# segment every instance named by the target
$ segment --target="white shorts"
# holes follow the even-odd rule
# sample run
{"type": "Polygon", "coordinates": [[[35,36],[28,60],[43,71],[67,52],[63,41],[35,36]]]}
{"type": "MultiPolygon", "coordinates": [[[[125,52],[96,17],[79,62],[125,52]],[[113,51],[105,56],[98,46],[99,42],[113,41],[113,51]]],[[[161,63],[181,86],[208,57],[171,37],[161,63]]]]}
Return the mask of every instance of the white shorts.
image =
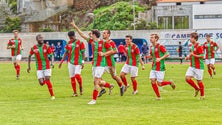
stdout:
{"type": "Polygon", "coordinates": [[[68,67],[70,78],[71,78],[77,74],[81,74],[82,66],[80,65],[74,65],[70,63],[68,63],[68,67]]]}
{"type": "Polygon", "coordinates": [[[138,76],[138,67],[134,66],[129,66],[131,65],[124,64],[123,68],[122,68],[121,72],[123,72],[127,74],[130,73],[131,77],[135,77],[138,76]]]}
{"type": "Polygon", "coordinates": [[[150,79],[154,79],[153,78],[157,79],[158,82],[162,82],[164,80],[165,72],[166,71],[161,71],[151,70],[150,73],[150,79]]]}
{"type": "Polygon", "coordinates": [[[106,66],[105,68],[105,72],[109,73],[109,75],[112,71],[110,70],[113,70],[114,76],[116,76],[116,69],[117,68],[113,67],[106,66]]]}
{"type": "Polygon", "coordinates": [[[210,64],[215,64],[215,59],[213,58],[209,59],[206,59],[205,62],[207,65],[210,64]]]}
{"type": "Polygon", "coordinates": [[[195,78],[197,80],[202,80],[203,78],[203,76],[204,70],[193,68],[194,67],[189,67],[186,73],[186,76],[191,76],[195,78]]]}
{"type": "Polygon", "coordinates": [[[18,60],[20,61],[22,57],[22,55],[20,54],[16,56],[12,56],[12,62],[15,63],[17,59],[18,60]]]}
{"type": "Polygon", "coordinates": [[[98,78],[102,78],[102,74],[103,75],[105,71],[105,67],[99,67],[101,66],[97,67],[92,67],[92,74],[94,79],[95,77],[98,78]]]}
{"type": "Polygon", "coordinates": [[[38,79],[45,78],[47,76],[51,76],[51,69],[48,69],[44,70],[37,70],[37,75],[38,79]]]}

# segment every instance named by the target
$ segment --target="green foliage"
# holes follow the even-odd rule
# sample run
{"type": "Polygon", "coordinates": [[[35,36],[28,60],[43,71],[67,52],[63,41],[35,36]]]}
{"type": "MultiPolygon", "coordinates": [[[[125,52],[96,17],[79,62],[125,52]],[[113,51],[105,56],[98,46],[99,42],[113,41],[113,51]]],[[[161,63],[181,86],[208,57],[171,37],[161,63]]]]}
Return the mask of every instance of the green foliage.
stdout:
{"type": "Polygon", "coordinates": [[[18,17],[13,18],[7,17],[5,21],[5,26],[3,30],[1,31],[4,32],[11,32],[16,29],[20,31],[21,29],[21,19],[18,17]]]}
{"type": "MultiPolygon", "coordinates": [[[[130,29],[130,27],[133,22],[133,9],[132,5],[128,2],[118,2],[114,4],[113,5],[99,8],[95,10],[94,9],[95,18],[94,22],[89,25],[88,30],[93,29],[98,29],[102,30],[106,29],[115,30],[125,30],[130,29]]],[[[135,4],[135,11],[136,15],[138,12],[144,12],[145,10],[145,8],[141,6],[139,6],[136,2],[135,4]]]]}
{"type": "Polygon", "coordinates": [[[9,2],[10,9],[11,9],[13,13],[17,13],[17,0],[7,0],[8,4],[9,2]]]}
{"type": "Polygon", "coordinates": [[[54,30],[49,27],[45,28],[40,29],[41,32],[53,32],[54,30]]]}

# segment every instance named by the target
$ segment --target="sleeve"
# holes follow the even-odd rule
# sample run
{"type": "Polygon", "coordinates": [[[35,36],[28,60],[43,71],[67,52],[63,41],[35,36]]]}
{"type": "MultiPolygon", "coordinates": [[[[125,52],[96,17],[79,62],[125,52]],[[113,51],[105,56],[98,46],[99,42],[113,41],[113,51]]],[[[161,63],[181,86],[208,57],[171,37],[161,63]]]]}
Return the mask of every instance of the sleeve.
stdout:
{"type": "Polygon", "coordinates": [[[136,46],[135,50],[135,54],[138,55],[140,54],[140,51],[138,47],[136,46]]]}
{"type": "Polygon", "coordinates": [[[84,42],[81,42],[80,47],[81,52],[84,52],[85,51],[85,47],[84,42]]]}
{"type": "Polygon", "coordinates": [[[112,48],[110,44],[106,42],[105,43],[104,47],[109,50],[112,50],[112,48]]]}
{"type": "Polygon", "coordinates": [[[167,53],[167,52],[166,48],[162,45],[160,45],[160,51],[163,53],[167,53]]]}
{"type": "Polygon", "coordinates": [[[216,42],[214,42],[214,47],[218,46],[216,42]]]}
{"type": "Polygon", "coordinates": [[[152,55],[152,46],[150,46],[149,54],[152,55]]]}
{"type": "Polygon", "coordinates": [[[111,45],[113,50],[117,50],[116,46],[114,42],[112,42],[111,45]]]}
{"type": "Polygon", "coordinates": [[[68,52],[70,49],[69,45],[67,44],[65,47],[65,52],[68,52]]]}
{"type": "Polygon", "coordinates": [[[29,55],[33,55],[34,53],[33,48],[31,48],[29,54],[29,55]]]}
{"type": "Polygon", "coordinates": [[[87,41],[90,45],[93,41],[93,39],[91,38],[87,38],[87,41]]]}
{"type": "Polygon", "coordinates": [[[198,54],[202,55],[203,53],[204,55],[203,46],[199,46],[198,49],[198,54]]]}
{"type": "Polygon", "coordinates": [[[7,45],[11,45],[11,40],[9,40],[7,44],[7,45]]]}
{"type": "Polygon", "coordinates": [[[205,49],[205,43],[202,45],[203,49],[205,49]]]}
{"type": "Polygon", "coordinates": [[[48,54],[52,54],[52,52],[51,47],[48,47],[47,45],[47,52],[48,54]]]}

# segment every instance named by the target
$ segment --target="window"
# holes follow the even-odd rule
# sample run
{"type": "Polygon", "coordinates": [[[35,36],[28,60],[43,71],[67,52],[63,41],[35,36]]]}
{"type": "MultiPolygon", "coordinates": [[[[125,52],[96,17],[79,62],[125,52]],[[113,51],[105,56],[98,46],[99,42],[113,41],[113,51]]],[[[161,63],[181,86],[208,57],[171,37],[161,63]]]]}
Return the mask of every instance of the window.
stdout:
{"type": "Polygon", "coordinates": [[[158,17],[158,28],[161,29],[172,29],[172,17],[170,16],[160,16],[162,17],[158,17]]]}
{"type": "Polygon", "coordinates": [[[174,19],[174,28],[177,29],[189,29],[189,16],[175,16],[174,19]]]}
{"type": "Polygon", "coordinates": [[[176,2],[176,5],[181,5],[181,2],[176,2]]]}
{"type": "Polygon", "coordinates": [[[201,1],[203,2],[200,2],[200,4],[204,4],[206,2],[201,1]]]}

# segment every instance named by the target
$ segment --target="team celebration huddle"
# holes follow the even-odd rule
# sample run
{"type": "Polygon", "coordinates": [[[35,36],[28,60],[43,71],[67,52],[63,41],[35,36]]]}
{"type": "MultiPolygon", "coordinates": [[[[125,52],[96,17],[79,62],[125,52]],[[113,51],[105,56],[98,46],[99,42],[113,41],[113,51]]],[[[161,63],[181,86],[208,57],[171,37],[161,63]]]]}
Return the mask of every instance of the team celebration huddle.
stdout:
{"type": "MultiPolygon", "coordinates": [[[[93,79],[92,83],[94,86],[92,93],[92,100],[87,103],[90,104],[96,104],[98,96],[99,98],[107,92],[111,94],[115,86],[119,87],[120,96],[124,96],[125,91],[129,91],[129,88],[132,84],[132,94],[135,95],[139,93],[138,86],[140,81],[136,80],[139,70],[139,64],[145,71],[145,65],[141,57],[141,53],[139,48],[133,41],[133,36],[129,35],[125,35],[125,42],[124,51],[127,59],[119,74],[116,70],[116,66],[114,56],[118,51],[114,41],[110,40],[111,30],[104,30],[102,34],[102,40],[100,31],[93,29],[88,34],[84,34],[75,23],[73,20],[71,24],[77,33],[92,46],[92,73],[93,79]],[[111,75],[112,79],[116,81],[117,85],[111,84],[104,79],[102,75],[106,72],[111,75]],[[128,83],[126,75],[130,74],[131,84],[128,83]]],[[[200,96],[200,101],[205,98],[205,90],[203,81],[204,65],[204,57],[205,59],[210,77],[213,78],[213,75],[216,75],[216,69],[214,65],[215,61],[215,53],[219,48],[217,44],[211,40],[210,35],[206,35],[206,41],[203,45],[198,42],[198,33],[194,32],[190,34],[189,54],[184,58],[191,61],[185,74],[185,80],[194,90],[194,97],[200,96]]],[[[81,75],[82,69],[84,73],[85,53],[85,49],[86,47],[83,41],[77,38],[74,31],[68,31],[69,42],[65,45],[65,52],[58,66],[61,70],[64,61],[68,61],[68,70],[74,98],[84,94],[84,83],[81,75]],[[79,91],[77,91],[77,82],[79,87],[79,91]]],[[[165,59],[170,56],[165,46],[158,42],[160,36],[156,33],[150,34],[150,43],[149,52],[146,58],[152,60],[152,69],[146,69],[150,76],[142,79],[150,79],[151,86],[156,96],[156,100],[162,100],[159,88],[169,85],[174,90],[176,89],[176,85],[173,80],[166,80],[164,79],[166,67],[165,66],[165,59]]],[[[37,44],[33,45],[29,51],[27,72],[30,73],[31,69],[31,58],[33,54],[36,62],[37,77],[40,85],[43,86],[46,84],[52,100],[55,100],[55,96],[52,82],[50,79],[54,66],[52,61],[53,51],[51,47],[44,43],[44,39],[40,33],[36,37],[37,44]]],[[[16,71],[16,78],[19,79],[21,70],[20,65],[20,61],[22,57],[22,39],[18,35],[19,31],[13,30],[14,38],[9,40],[7,45],[7,49],[11,49],[12,60],[16,71]]]]}

